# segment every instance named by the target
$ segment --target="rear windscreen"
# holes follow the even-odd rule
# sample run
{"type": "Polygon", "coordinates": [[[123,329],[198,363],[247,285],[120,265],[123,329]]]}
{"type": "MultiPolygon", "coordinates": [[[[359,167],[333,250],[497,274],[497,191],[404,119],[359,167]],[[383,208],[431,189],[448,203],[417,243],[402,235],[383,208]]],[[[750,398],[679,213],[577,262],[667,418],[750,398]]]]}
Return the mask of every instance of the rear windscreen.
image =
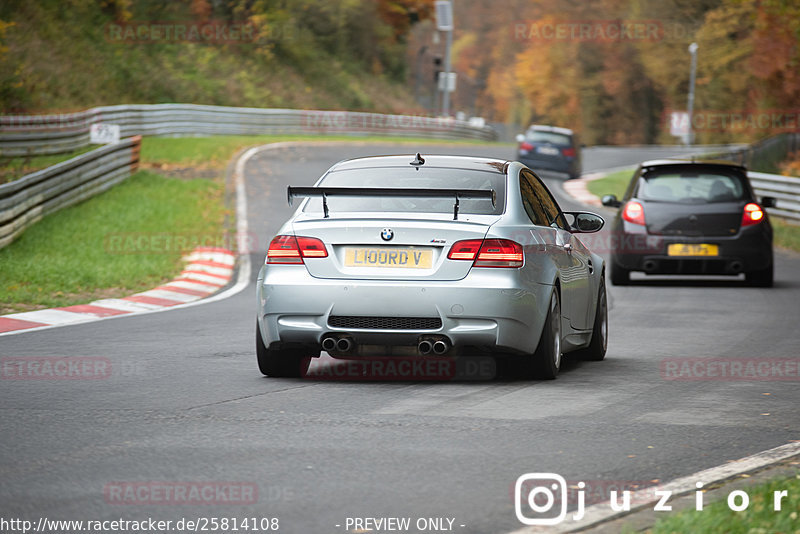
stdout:
{"type": "MultiPolygon", "coordinates": [[[[394,167],[385,168],[355,169],[330,172],[319,185],[327,187],[370,188],[449,189],[482,190],[494,190],[496,194],[496,204],[494,208],[490,199],[461,199],[459,203],[459,213],[495,215],[502,213],[505,205],[505,174],[486,171],[442,168],[402,169],[394,167]]],[[[405,212],[428,213],[453,213],[455,198],[375,197],[337,197],[328,197],[327,202],[330,212],[405,212]]],[[[311,198],[302,211],[322,213],[322,202],[320,198],[311,198]]]]}
{"type": "Polygon", "coordinates": [[[636,196],[644,200],[671,202],[698,203],[711,203],[737,201],[743,199],[745,195],[745,191],[741,178],[735,175],[716,172],[692,171],[694,172],[668,172],[648,173],[639,181],[639,188],[636,196]]]}
{"type": "Polygon", "coordinates": [[[533,143],[547,143],[562,146],[571,146],[571,138],[566,135],[552,132],[540,131],[529,131],[526,136],[526,141],[533,143]]]}

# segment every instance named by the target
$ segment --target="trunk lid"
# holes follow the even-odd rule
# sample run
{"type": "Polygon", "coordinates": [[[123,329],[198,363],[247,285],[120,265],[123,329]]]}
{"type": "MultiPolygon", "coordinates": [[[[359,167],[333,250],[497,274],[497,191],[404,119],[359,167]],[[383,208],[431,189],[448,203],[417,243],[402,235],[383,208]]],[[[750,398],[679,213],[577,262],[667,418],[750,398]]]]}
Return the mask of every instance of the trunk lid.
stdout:
{"type": "Polygon", "coordinates": [[[326,279],[451,281],[465,278],[473,262],[448,260],[447,255],[454,242],[466,239],[483,239],[489,228],[500,217],[491,215],[463,215],[457,221],[449,220],[447,215],[428,214],[419,218],[412,218],[405,214],[381,213],[379,217],[357,216],[338,216],[325,219],[316,217],[302,218],[293,222],[293,229],[296,236],[316,237],[325,243],[329,255],[325,258],[305,258],[305,265],[313,277],[326,279]]]}

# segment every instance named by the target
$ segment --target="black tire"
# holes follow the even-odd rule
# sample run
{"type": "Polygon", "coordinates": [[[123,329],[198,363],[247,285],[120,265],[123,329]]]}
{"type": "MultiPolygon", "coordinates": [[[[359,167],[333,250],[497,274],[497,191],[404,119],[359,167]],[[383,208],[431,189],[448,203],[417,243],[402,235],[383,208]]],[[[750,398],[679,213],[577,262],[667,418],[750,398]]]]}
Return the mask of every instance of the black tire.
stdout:
{"type": "Polygon", "coordinates": [[[774,282],[774,265],[770,264],[767,268],[762,270],[749,272],[745,274],[746,283],[755,287],[772,287],[774,282]]]}
{"type": "Polygon", "coordinates": [[[540,341],[534,356],[534,361],[536,368],[537,374],[540,378],[550,380],[555,379],[558,375],[563,357],[561,350],[561,316],[560,299],[558,291],[554,289],[551,299],[550,305],[540,341]]]}
{"type": "Polygon", "coordinates": [[[609,277],[612,284],[619,286],[628,285],[630,282],[630,271],[617,265],[612,258],[610,262],[610,275],[609,277]]]}
{"type": "Polygon", "coordinates": [[[262,339],[259,326],[257,322],[256,327],[256,350],[259,369],[263,375],[274,377],[292,377],[296,378],[305,376],[310,364],[311,357],[298,351],[284,350],[271,350],[266,347],[262,339]]]}
{"type": "Polygon", "coordinates": [[[575,352],[575,355],[584,360],[591,361],[602,361],[605,357],[607,351],[608,331],[608,322],[607,299],[605,283],[602,279],[598,294],[598,300],[591,341],[588,347],[575,352]]]}
{"type": "Polygon", "coordinates": [[[559,372],[562,358],[561,349],[561,319],[560,300],[558,291],[554,289],[538,345],[534,353],[528,357],[522,356],[509,359],[510,368],[520,379],[527,379],[540,378],[550,380],[555,379],[559,372]]]}

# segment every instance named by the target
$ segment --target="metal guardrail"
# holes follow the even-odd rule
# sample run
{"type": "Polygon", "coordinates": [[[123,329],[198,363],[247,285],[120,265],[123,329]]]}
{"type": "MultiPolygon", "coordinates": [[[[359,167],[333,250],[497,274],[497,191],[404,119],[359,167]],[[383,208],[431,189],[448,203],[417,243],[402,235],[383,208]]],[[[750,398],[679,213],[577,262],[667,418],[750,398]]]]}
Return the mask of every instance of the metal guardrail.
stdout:
{"type": "Polygon", "coordinates": [[[710,159],[721,159],[731,161],[745,165],[748,169],[748,176],[755,191],[760,196],[770,196],[776,199],[776,207],[766,209],[772,215],[800,222],[800,178],[754,171],[749,169],[757,169],[767,167],[774,167],[776,163],[784,159],[788,154],[800,151],[800,132],[792,132],[777,135],[748,146],[715,153],[704,154],[703,156],[710,159]]]}
{"type": "Polygon", "coordinates": [[[107,145],[45,169],[27,175],[18,180],[0,185],[0,249],[9,244],[27,228],[44,216],[94,196],[106,190],[130,176],[138,167],[141,136],[135,136],[111,145],[107,145]]]}
{"type": "Polygon", "coordinates": [[[98,107],[74,113],[51,115],[12,115],[0,116],[0,156],[34,155],[64,153],[89,145],[89,133],[92,124],[99,123],[119,124],[122,138],[135,135],[152,136],[250,135],[267,134],[315,134],[384,135],[446,139],[496,140],[497,134],[491,127],[474,125],[469,122],[447,118],[340,111],[327,111],[228,107],[187,104],[154,104],[150,105],[125,105],[98,107]]]}
{"type": "Polygon", "coordinates": [[[748,176],[756,193],[760,196],[770,196],[776,199],[776,206],[773,208],[768,208],[768,212],[772,215],[795,220],[800,222],[800,178],[777,175],[755,172],[748,172],[748,176]]]}

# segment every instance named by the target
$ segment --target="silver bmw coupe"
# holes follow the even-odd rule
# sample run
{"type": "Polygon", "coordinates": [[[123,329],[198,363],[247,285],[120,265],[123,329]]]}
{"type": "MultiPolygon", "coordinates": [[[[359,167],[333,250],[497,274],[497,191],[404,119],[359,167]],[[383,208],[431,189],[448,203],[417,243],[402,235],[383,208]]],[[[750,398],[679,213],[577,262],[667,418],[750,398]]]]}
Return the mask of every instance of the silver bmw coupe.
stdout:
{"type": "Polygon", "coordinates": [[[311,359],[326,351],[332,358],[461,358],[493,356],[522,378],[556,378],[564,353],[573,352],[585,359],[603,360],[607,344],[607,313],[604,260],[583,245],[577,234],[596,232],[605,224],[601,216],[586,212],[564,212],[536,174],[521,163],[484,158],[417,154],[358,158],[334,164],[313,187],[288,187],[288,202],[299,201],[299,207],[270,243],[257,283],[256,353],[261,373],[275,377],[298,377],[307,373],[311,359]]]}

